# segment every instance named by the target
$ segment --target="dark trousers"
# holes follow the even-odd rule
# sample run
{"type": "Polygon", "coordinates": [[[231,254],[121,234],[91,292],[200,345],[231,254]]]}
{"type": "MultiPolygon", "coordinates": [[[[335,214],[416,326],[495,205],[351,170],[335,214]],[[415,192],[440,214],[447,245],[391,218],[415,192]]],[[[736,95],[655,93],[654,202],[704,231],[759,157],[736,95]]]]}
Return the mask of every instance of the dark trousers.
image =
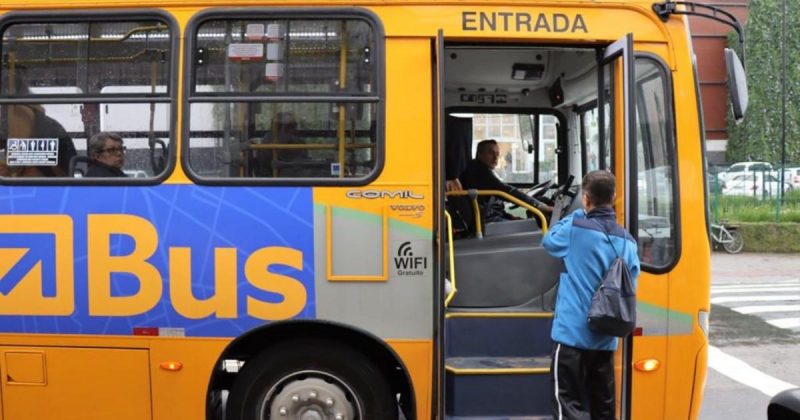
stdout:
{"type": "Polygon", "coordinates": [[[615,387],[613,351],[586,350],[555,343],[552,356],[551,367],[551,376],[554,388],[553,409],[554,420],[615,420],[615,387]]]}

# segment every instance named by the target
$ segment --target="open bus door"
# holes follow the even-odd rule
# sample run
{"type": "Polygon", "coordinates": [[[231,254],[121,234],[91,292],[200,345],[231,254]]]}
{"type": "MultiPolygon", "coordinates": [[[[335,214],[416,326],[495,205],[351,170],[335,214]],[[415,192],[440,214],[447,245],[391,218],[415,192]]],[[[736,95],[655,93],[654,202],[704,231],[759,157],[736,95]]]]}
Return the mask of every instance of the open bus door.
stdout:
{"type": "MultiPolygon", "coordinates": [[[[632,183],[636,178],[636,150],[633,136],[636,113],[634,89],[635,71],[633,56],[633,35],[629,34],[609,45],[603,52],[598,73],[599,89],[598,107],[600,124],[599,139],[602,157],[600,167],[612,170],[617,178],[617,197],[623,197],[623,201],[617,200],[616,210],[618,221],[636,238],[636,212],[635,187],[632,183]],[[623,147],[612,147],[619,144],[623,147]]],[[[618,419],[631,419],[631,387],[632,377],[631,366],[633,354],[633,336],[622,339],[615,359],[617,368],[618,419]]]]}
{"type": "MultiPolygon", "coordinates": [[[[445,254],[445,248],[448,244],[448,225],[445,220],[445,197],[444,193],[445,173],[444,165],[445,113],[444,58],[444,42],[443,29],[437,32],[433,53],[434,91],[434,173],[435,221],[434,226],[437,241],[435,254],[439,262],[436,266],[434,276],[436,284],[435,302],[444,302],[444,293],[446,255],[450,256],[452,253],[445,254]]],[[[443,396],[444,390],[444,307],[437,305],[435,310],[436,320],[436,330],[440,332],[436,337],[435,356],[433,366],[434,377],[432,388],[432,393],[435,397],[432,402],[432,417],[444,419],[444,406],[438,403],[444,400],[443,396]]]]}

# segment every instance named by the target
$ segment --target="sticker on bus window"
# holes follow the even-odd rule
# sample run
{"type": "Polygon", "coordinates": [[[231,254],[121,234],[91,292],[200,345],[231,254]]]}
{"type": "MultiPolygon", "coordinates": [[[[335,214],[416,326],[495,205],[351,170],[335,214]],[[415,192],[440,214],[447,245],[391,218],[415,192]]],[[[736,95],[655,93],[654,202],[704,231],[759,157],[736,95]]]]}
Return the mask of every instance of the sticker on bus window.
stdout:
{"type": "Polygon", "coordinates": [[[228,58],[232,60],[243,61],[247,61],[264,58],[264,45],[259,43],[235,43],[228,46],[228,58]]]}
{"type": "Polygon", "coordinates": [[[271,40],[275,40],[283,38],[284,31],[282,25],[278,24],[268,24],[267,27],[266,34],[267,38],[271,40]]]}
{"type": "Polygon", "coordinates": [[[58,139],[52,138],[36,138],[32,139],[8,138],[6,164],[11,167],[18,166],[56,166],[58,163],[58,139]]]}
{"type": "Polygon", "coordinates": [[[266,33],[264,24],[251,24],[246,25],[245,35],[245,39],[249,41],[262,41],[265,37],[266,33]]]}
{"type": "Polygon", "coordinates": [[[331,176],[337,177],[340,176],[341,168],[340,163],[331,163],[331,176]]]}

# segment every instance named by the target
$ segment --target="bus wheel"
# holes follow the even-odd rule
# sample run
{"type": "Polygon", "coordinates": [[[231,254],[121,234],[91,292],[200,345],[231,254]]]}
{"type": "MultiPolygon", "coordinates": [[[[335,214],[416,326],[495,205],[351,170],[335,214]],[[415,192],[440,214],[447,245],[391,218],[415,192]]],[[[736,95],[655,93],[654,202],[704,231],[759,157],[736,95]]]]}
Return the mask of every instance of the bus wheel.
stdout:
{"type": "Polygon", "coordinates": [[[247,361],[234,382],[227,404],[226,420],[298,419],[303,420],[350,420],[397,419],[398,408],[393,398],[389,385],[378,368],[364,354],[337,343],[322,341],[306,341],[281,344],[247,361]]]}

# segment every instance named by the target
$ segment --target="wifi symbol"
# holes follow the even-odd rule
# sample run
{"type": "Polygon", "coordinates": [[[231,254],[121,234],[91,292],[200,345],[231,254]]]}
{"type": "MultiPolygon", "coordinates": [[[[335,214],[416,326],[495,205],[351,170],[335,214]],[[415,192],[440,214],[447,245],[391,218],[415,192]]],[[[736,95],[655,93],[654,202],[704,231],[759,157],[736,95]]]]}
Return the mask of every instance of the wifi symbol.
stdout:
{"type": "Polygon", "coordinates": [[[398,249],[398,253],[397,255],[402,257],[413,256],[413,253],[411,247],[411,243],[409,242],[405,242],[401,244],[401,245],[398,249]]]}

